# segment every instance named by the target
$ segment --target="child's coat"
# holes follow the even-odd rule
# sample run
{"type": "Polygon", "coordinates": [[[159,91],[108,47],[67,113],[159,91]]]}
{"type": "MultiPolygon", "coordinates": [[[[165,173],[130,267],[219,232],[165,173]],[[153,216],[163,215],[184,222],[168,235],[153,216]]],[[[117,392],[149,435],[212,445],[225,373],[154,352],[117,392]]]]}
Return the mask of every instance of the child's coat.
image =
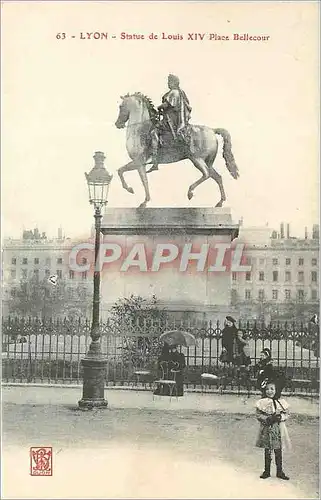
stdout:
{"type": "Polygon", "coordinates": [[[260,427],[258,437],[256,442],[256,446],[262,448],[267,448],[271,450],[283,448],[284,449],[291,450],[291,443],[285,422],[289,416],[289,404],[282,398],[275,400],[266,397],[259,400],[256,404],[256,416],[260,423],[260,427]],[[275,413],[277,414],[281,414],[281,423],[276,422],[271,425],[266,425],[267,418],[275,413]]]}

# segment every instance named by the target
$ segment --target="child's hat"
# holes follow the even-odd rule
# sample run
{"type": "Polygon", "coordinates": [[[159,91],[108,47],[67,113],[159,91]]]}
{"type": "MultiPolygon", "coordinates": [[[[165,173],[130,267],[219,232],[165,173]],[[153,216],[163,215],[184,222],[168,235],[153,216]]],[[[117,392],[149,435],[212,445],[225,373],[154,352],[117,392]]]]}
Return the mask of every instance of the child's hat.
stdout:
{"type": "Polygon", "coordinates": [[[236,320],[231,316],[226,316],[226,320],[232,322],[232,323],[236,323],[236,320]]]}
{"type": "Polygon", "coordinates": [[[264,348],[262,351],[263,353],[267,355],[267,356],[271,358],[271,350],[268,348],[264,348]]]}

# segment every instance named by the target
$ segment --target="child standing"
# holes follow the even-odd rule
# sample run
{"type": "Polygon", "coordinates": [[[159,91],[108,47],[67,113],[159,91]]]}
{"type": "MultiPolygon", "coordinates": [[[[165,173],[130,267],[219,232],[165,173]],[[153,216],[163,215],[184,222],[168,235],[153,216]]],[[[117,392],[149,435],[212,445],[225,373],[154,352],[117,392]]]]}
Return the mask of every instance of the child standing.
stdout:
{"type": "Polygon", "coordinates": [[[260,429],[256,444],[257,447],[264,448],[265,466],[263,473],[259,477],[263,479],[270,477],[272,456],[274,450],[276,467],[276,477],[283,480],[289,480],[289,477],[284,473],[282,465],[282,448],[290,448],[291,444],[286,427],[285,422],[289,415],[289,405],[285,400],[280,398],[281,394],[277,389],[276,382],[268,381],[263,391],[263,397],[256,404],[256,416],[260,423],[260,429]]]}

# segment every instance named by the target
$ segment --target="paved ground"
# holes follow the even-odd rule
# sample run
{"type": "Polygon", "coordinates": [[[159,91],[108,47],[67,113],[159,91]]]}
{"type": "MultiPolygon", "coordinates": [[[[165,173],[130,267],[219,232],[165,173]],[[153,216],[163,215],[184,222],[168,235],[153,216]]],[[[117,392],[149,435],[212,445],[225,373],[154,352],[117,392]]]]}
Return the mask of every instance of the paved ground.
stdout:
{"type": "Polygon", "coordinates": [[[254,397],[244,404],[241,397],[231,396],[188,394],[178,401],[163,398],[153,401],[150,393],[131,391],[108,390],[109,409],[83,412],[77,409],[77,402],[81,395],[81,388],[15,387],[4,387],[2,392],[3,406],[3,485],[2,498],[222,498],[318,498],[318,404],[289,398],[293,414],[288,426],[293,445],[293,452],[285,456],[285,468],[292,480],[284,483],[274,477],[264,481],[258,477],[262,469],[262,451],[253,446],[258,426],[253,416],[254,397]],[[52,478],[29,477],[28,447],[38,445],[54,446],[54,474],[52,478]]]}
{"type": "MultiPolygon", "coordinates": [[[[140,391],[119,389],[111,387],[106,389],[105,397],[108,401],[110,408],[120,408],[165,409],[170,411],[185,410],[190,410],[204,412],[216,411],[221,412],[249,414],[253,415],[253,407],[258,396],[252,396],[248,399],[245,395],[225,394],[221,395],[212,393],[186,392],[183,398],[169,400],[169,398],[153,397],[151,391],[140,391]]],[[[15,403],[47,404],[58,405],[65,404],[77,406],[78,400],[81,399],[82,387],[78,385],[52,385],[40,384],[36,385],[28,384],[2,384],[2,396],[4,401],[15,403]]],[[[319,399],[292,397],[288,399],[291,406],[291,413],[319,417],[319,399]]]]}

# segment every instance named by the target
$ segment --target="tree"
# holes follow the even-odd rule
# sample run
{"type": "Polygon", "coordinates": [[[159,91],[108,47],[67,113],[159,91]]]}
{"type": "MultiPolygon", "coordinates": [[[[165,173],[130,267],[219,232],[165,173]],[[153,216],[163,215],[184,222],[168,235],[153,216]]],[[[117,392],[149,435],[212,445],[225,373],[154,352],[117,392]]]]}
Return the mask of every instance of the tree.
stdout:
{"type": "Polygon", "coordinates": [[[90,305],[89,297],[87,288],[81,284],[77,284],[76,287],[70,287],[65,279],[58,280],[56,286],[49,282],[46,278],[40,281],[35,277],[27,279],[22,279],[14,294],[10,297],[8,305],[9,314],[14,315],[36,317],[46,318],[51,317],[66,317],[70,319],[78,315],[87,315],[90,305]],[[69,292],[73,289],[73,295],[69,292]]]}
{"type": "Polygon", "coordinates": [[[164,325],[168,315],[165,309],[161,308],[155,295],[150,299],[145,298],[131,294],[129,298],[119,298],[111,309],[111,325],[115,335],[123,336],[122,355],[123,361],[135,369],[140,368],[149,368],[153,365],[160,352],[161,346],[158,337],[155,336],[156,331],[152,327],[160,323],[164,325]],[[144,329],[144,335],[135,335],[135,329],[146,326],[144,329]],[[127,332],[131,334],[126,335],[127,332]]]}
{"type": "Polygon", "coordinates": [[[164,308],[161,308],[158,303],[158,300],[154,294],[151,299],[145,298],[131,294],[129,298],[122,298],[118,299],[111,309],[111,318],[112,322],[127,326],[135,324],[141,324],[145,320],[146,323],[152,323],[156,321],[165,321],[167,317],[167,313],[164,308]]]}

